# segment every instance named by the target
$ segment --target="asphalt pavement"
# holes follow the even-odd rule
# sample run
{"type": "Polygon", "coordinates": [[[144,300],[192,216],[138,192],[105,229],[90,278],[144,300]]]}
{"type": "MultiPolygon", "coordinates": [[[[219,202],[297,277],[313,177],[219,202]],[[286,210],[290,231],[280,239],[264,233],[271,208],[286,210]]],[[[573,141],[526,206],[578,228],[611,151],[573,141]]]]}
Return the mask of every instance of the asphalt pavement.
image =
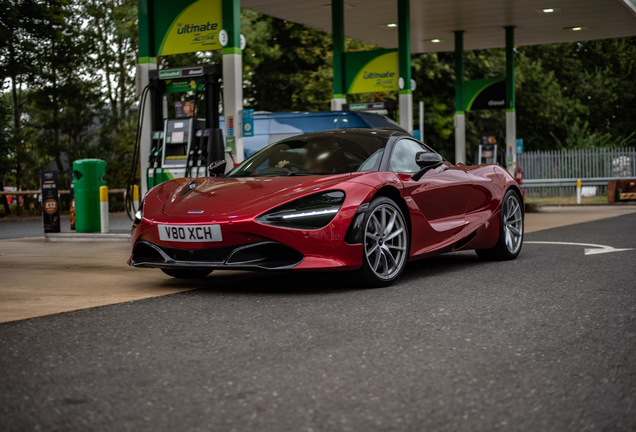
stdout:
{"type": "Polygon", "coordinates": [[[341,274],[289,274],[211,275],[203,281],[186,282],[166,279],[160,288],[179,285],[199,289],[161,297],[0,324],[0,431],[48,430],[249,431],[571,431],[636,429],[636,250],[585,255],[585,249],[599,249],[588,244],[636,249],[636,213],[622,216],[526,234],[526,240],[587,244],[525,244],[517,261],[484,263],[472,252],[460,252],[411,263],[400,280],[390,288],[366,289],[353,277],[341,274]]]}

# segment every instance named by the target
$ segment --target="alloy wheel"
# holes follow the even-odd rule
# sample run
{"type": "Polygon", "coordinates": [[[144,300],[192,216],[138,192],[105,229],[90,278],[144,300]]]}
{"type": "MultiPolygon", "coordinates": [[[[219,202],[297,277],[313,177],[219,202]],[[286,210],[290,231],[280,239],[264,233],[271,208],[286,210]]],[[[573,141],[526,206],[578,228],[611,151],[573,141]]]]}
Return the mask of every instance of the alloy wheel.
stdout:
{"type": "Polygon", "coordinates": [[[505,244],[510,253],[515,254],[521,246],[523,234],[523,218],[521,205],[517,197],[512,193],[505,202],[502,210],[504,215],[504,224],[505,244]]]}
{"type": "Polygon", "coordinates": [[[371,269],[379,279],[389,280],[399,273],[405,262],[407,251],[407,229],[403,217],[397,208],[387,204],[383,204],[375,208],[367,220],[365,228],[365,238],[364,242],[366,258],[371,269]]]}

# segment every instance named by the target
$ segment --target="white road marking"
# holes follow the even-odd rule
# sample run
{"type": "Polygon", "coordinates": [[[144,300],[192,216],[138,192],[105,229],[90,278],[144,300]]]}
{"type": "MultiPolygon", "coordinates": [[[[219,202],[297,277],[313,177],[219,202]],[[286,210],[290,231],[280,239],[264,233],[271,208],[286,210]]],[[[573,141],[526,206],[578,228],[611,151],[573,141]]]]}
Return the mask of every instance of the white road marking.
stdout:
{"type": "Polygon", "coordinates": [[[610,246],[584,243],[562,242],[540,241],[524,241],[524,243],[531,244],[539,244],[558,245],[581,246],[585,247],[586,246],[594,248],[592,249],[588,248],[584,249],[584,255],[591,255],[607,253],[625,251],[636,250],[633,248],[614,248],[610,246]]]}

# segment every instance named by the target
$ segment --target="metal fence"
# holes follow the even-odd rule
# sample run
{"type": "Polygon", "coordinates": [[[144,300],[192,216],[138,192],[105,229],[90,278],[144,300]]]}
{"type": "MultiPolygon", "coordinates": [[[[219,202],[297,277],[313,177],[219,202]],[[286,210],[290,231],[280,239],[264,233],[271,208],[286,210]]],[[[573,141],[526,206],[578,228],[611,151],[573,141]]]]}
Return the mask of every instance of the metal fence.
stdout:
{"type": "Polygon", "coordinates": [[[632,147],[625,148],[604,148],[536,151],[519,154],[516,159],[524,172],[524,179],[532,180],[539,179],[591,178],[608,177],[633,177],[636,170],[636,148],[632,147]]]}
{"type": "Polygon", "coordinates": [[[576,193],[576,180],[581,179],[584,186],[596,186],[596,195],[603,195],[607,193],[607,180],[615,178],[634,178],[636,174],[636,148],[632,147],[625,148],[604,148],[582,149],[537,151],[523,153],[517,156],[517,161],[524,172],[524,179],[523,186],[527,194],[536,197],[559,196],[570,196],[576,193]]]}

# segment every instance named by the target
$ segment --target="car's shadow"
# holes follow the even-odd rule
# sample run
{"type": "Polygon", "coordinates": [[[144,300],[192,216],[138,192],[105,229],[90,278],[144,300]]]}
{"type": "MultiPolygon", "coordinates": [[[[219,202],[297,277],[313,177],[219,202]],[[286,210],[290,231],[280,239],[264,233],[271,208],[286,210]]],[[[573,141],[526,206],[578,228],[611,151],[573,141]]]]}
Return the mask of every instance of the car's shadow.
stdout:
{"type": "Polygon", "coordinates": [[[490,264],[479,259],[474,252],[461,252],[437,256],[408,263],[406,268],[400,278],[387,288],[374,288],[365,283],[357,272],[258,272],[216,271],[204,279],[196,280],[187,280],[171,279],[167,275],[162,287],[195,289],[199,292],[240,294],[245,295],[275,295],[279,296],[300,295],[326,295],[342,293],[357,290],[388,289],[420,281],[425,281],[430,278],[442,274],[448,275],[457,272],[461,272],[476,266],[482,266],[490,264]]]}

